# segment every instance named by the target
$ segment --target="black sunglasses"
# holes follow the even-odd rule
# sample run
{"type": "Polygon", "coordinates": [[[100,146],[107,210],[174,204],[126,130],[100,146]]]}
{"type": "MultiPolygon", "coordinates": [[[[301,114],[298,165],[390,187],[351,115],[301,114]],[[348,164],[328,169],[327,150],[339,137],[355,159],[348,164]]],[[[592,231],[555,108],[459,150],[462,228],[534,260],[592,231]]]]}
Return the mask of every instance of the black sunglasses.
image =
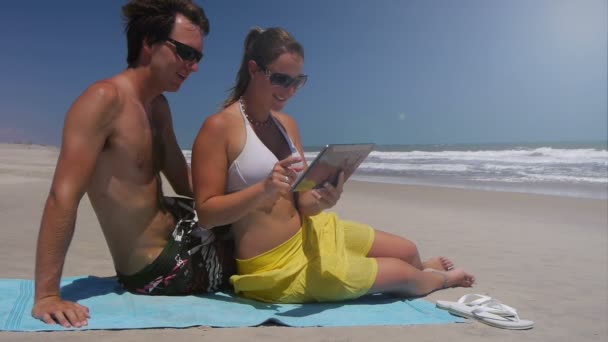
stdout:
{"type": "Polygon", "coordinates": [[[167,38],[166,41],[170,42],[171,44],[175,46],[177,55],[186,61],[191,62],[199,62],[203,58],[203,54],[194,48],[190,46],[177,41],[171,38],[167,38]]]}
{"type": "Polygon", "coordinates": [[[293,87],[297,90],[304,86],[308,78],[308,75],[300,75],[294,78],[289,75],[282,73],[275,73],[271,72],[268,68],[259,65],[260,70],[267,76],[272,84],[281,86],[285,88],[293,87]]]}

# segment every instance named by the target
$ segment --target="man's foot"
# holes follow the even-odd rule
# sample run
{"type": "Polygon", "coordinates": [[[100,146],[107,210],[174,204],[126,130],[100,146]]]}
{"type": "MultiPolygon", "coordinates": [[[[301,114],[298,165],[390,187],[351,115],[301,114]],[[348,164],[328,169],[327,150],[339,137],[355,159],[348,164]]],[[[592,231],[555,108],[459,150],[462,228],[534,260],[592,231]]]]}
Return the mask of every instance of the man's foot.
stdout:
{"type": "Polygon", "coordinates": [[[460,287],[471,287],[475,282],[475,277],[472,275],[459,268],[448,271],[440,271],[433,269],[428,268],[423,271],[430,272],[441,275],[444,281],[441,288],[460,287]]]}
{"type": "Polygon", "coordinates": [[[434,257],[427,260],[422,263],[423,267],[423,269],[432,269],[440,271],[447,271],[451,270],[454,266],[453,262],[447,258],[442,256],[438,256],[440,257],[434,257]]]}

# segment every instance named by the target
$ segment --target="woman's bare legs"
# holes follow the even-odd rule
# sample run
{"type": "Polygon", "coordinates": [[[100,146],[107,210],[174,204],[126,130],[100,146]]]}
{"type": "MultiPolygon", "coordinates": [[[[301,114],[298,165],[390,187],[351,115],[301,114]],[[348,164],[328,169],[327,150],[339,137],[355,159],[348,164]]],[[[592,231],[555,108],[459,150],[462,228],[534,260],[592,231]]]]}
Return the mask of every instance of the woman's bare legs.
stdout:
{"type": "Polygon", "coordinates": [[[474,276],[461,269],[455,269],[447,271],[438,271],[434,270],[431,272],[423,271],[404,261],[396,258],[376,258],[378,265],[378,273],[375,281],[369,293],[390,293],[395,295],[407,297],[416,296],[422,296],[437,290],[449,287],[471,287],[475,281],[474,276]]]}
{"type": "Polygon", "coordinates": [[[429,268],[441,271],[445,271],[450,269],[454,266],[451,260],[444,257],[434,257],[422,262],[416,245],[411,241],[405,238],[379,230],[375,230],[375,239],[367,256],[377,258],[394,258],[399,259],[413,266],[420,271],[429,268]]]}

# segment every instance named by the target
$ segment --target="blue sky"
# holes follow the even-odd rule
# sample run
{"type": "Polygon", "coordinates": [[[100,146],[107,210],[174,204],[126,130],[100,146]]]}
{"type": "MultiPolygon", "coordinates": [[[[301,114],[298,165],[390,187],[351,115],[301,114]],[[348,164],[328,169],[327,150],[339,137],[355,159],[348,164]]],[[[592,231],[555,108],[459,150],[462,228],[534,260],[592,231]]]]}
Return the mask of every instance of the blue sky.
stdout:
{"type": "MultiPolygon", "coordinates": [[[[183,149],[189,149],[204,119],[219,108],[233,82],[241,56],[243,39],[251,26],[284,26],[304,45],[306,56],[305,72],[309,75],[309,82],[285,108],[298,122],[306,146],[351,142],[372,142],[383,144],[503,143],[607,140],[607,43],[607,0],[378,0],[374,1],[320,0],[293,1],[277,0],[199,0],[211,21],[211,32],[206,41],[205,58],[200,70],[185,83],[179,93],[168,93],[179,141],[183,149]]],[[[64,114],[76,97],[94,81],[118,73],[126,67],[126,44],[119,10],[124,1],[108,0],[0,1],[0,29],[3,45],[0,60],[0,140],[15,139],[59,145],[64,114]]]]}

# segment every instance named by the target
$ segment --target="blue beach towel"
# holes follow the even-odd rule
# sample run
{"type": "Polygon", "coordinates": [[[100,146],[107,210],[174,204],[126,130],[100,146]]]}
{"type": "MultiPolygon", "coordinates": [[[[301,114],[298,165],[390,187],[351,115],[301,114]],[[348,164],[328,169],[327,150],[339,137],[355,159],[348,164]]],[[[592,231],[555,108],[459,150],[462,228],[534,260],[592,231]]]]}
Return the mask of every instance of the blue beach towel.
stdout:
{"type": "MultiPolygon", "coordinates": [[[[255,326],[269,322],[295,327],[328,326],[403,325],[451,323],[465,321],[437,308],[431,303],[422,299],[404,300],[382,295],[371,295],[352,301],[331,303],[291,304],[268,304],[241,298],[229,293],[217,293],[212,295],[175,297],[134,295],[123,290],[118,284],[115,277],[102,278],[93,276],[83,277],[64,278],[61,283],[61,291],[64,298],[89,307],[91,315],[88,326],[77,330],[105,329],[178,328],[197,326],[232,327],[255,326]]],[[[16,279],[0,279],[0,331],[46,331],[67,329],[57,325],[47,325],[31,316],[33,300],[34,282],[30,280],[16,279]]]]}

